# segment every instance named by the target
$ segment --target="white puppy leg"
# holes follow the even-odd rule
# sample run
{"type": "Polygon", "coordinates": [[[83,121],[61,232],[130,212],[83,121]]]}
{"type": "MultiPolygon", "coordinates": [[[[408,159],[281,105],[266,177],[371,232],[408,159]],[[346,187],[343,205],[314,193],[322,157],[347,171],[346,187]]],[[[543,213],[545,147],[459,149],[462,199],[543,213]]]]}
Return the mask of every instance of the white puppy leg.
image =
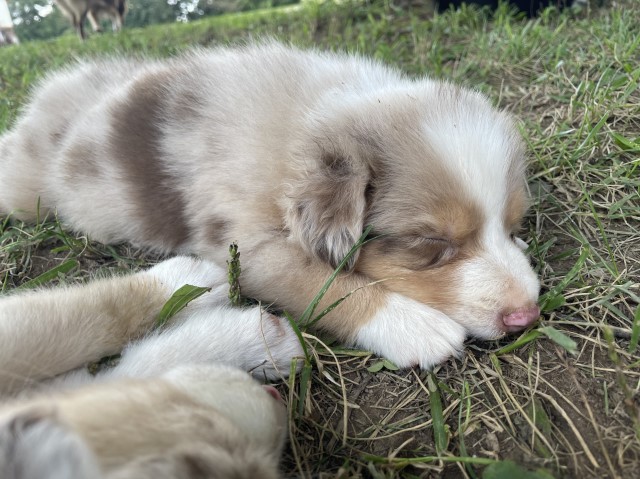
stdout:
{"type": "Polygon", "coordinates": [[[0,394],[21,390],[32,381],[54,376],[100,358],[120,352],[125,345],[151,330],[163,305],[175,290],[186,284],[216,287],[212,292],[197,299],[181,313],[208,309],[225,300],[225,272],[211,263],[187,257],[177,257],[161,263],[145,272],[95,281],[82,286],[76,286],[62,289],[40,290],[0,298],[0,394]]]}
{"type": "Polygon", "coordinates": [[[372,320],[359,329],[354,339],[355,343],[387,358],[400,367],[410,367],[416,365],[428,369],[452,356],[458,355],[462,349],[465,336],[465,329],[441,312],[398,294],[392,294],[386,306],[379,310],[372,320]]]}
{"type": "Polygon", "coordinates": [[[105,377],[149,377],[161,374],[173,367],[183,364],[203,364],[220,363],[251,372],[258,379],[276,379],[288,375],[292,357],[302,357],[302,348],[296,335],[285,319],[265,312],[259,307],[244,309],[225,307],[218,307],[207,310],[199,310],[165,330],[132,344],[124,351],[119,364],[112,370],[105,372],[105,377]]]}

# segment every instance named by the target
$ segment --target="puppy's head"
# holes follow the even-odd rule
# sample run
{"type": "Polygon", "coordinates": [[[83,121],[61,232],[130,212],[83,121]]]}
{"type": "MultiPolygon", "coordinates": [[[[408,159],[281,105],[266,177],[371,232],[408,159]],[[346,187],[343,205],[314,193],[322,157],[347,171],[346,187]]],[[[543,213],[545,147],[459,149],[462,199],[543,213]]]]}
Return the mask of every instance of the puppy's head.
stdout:
{"type": "Polygon", "coordinates": [[[526,327],[537,319],[538,280],[522,250],[522,242],[516,237],[527,206],[524,147],[511,118],[493,108],[481,94],[446,84],[424,80],[416,83],[407,82],[397,87],[340,101],[312,114],[308,129],[310,133],[301,155],[307,163],[300,165],[307,175],[292,189],[289,222],[293,233],[313,254],[335,266],[359,237],[365,225],[372,225],[379,238],[367,244],[347,267],[376,280],[384,279],[386,287],[438,309],[479,337],[490,338],[526,327]]]}

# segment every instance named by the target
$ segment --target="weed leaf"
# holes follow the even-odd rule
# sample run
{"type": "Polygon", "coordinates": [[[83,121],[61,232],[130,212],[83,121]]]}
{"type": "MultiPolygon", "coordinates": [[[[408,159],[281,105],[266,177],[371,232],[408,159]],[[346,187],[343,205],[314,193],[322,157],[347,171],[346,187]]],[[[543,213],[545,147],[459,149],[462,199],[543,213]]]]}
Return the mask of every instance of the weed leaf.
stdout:
{"type": "Polygon", "coordinates": [[[372,373],[376,373],[382,370],[384,366],[384,365],[383,361],[379,361],[375,363],[367,368],[367,372],[368,371],[372,373]]]}
{"type": "Polygon", "coordinates": [[[546,335],[551,340],[562,347],[571,354],[577,354],[577,345],[575,341],[562,332],[550,326],[537,329],[542,333],[546,335]]]}
{"type": "Polygon", "coordinates": [[[160,328],[172,317],[187,306],[192,301],[210,291],[212,288],[194,286],[187,284],[177,290],[164,305],[159,314],[156,324],[156,328],[160,328]]]}

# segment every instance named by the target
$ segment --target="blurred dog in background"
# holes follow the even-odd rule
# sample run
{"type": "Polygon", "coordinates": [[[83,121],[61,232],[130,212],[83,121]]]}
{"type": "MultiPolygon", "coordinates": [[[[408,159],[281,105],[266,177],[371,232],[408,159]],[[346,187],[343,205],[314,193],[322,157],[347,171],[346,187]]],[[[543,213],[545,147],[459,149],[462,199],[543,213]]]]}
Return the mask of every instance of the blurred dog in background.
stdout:
{"type": "Polygon", "coordinates": [[[122,28],[127,10],[127,0],[54,0],[55,4],[59,7],[62,13],[69,18],[81,39],[85,40],[86,36],[84,25],[87,18],[95,32],[101,31],[100,20],[107,19],[111,20],[113,31],[118,31],[122,28]]]}

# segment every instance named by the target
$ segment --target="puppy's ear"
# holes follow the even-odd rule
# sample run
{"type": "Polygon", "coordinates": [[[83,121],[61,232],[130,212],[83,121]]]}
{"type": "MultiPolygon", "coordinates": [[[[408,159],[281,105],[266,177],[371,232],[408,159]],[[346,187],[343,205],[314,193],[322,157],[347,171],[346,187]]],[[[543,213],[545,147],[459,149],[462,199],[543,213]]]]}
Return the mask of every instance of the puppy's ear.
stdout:
{"type": "MultiPolygon", "coordinates": [[[[298,239],[309,252],[335,268],[344,258],[362,233],[367,204],[367,189],[370,179],[370,172],[367,165],[348,152],[337,151],[333,148],[329,149],[321,149],[313,167],[298,184],[294,186],[290,195],[289,224],[293,236],[298,239]]],[[[344,267],[348,271],[354,267],[358,256],[357,251],[344,267]]]]}

